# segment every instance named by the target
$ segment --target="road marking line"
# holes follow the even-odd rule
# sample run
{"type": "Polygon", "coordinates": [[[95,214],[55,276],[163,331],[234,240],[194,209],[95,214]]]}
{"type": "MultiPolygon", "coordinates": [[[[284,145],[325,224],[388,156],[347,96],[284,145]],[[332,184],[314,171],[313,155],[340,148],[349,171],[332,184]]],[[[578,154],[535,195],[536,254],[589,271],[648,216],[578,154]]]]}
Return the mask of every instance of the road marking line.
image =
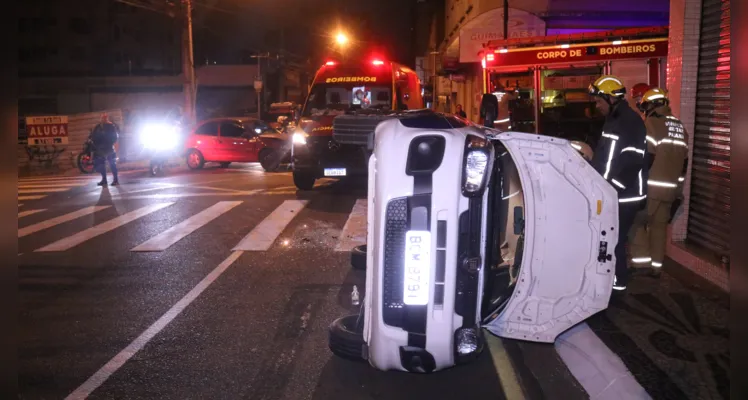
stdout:
{"type": "Polygon", "coordinates": [[[242,201],[222,201],[198,213],[141,244],[130,250],[134,252],[163,251],[203,226],[242,203],[242,201]]]}
{"type": "Polygon", "coordinates": [[[32,215],[41,212],[46,211],[46,209],[37,209],[35,210],[31,210],[23,211],[18,213],[18,218],[22,218],[26,216],[32,215]]]}
{"type": "Polygon", "coordinates": [[[307,204],[307,200],[286,200],[261,222],[234,247],[233,251],[264,251],[269,249],[288,224],[292,221],[307,204]]]}
{"type": "Polygon", "coordinates": [[[82,209],[35,224],[18,230],[18,237],[20,238],[57,225],[74,220],[75,219],[109,208],[111,206],[90,206],[82,209]]]}
{"type": "Polygon", "coordinates": [[[499,381],[506,399],[526,399],[525,395],[510,358],[503,345],[502,340],[488,331],[484,331],[484,335],[491,354],[493,364],[499,378],[499,381]]]}
{"type": "Polygon", "coordinates": [[[36,250],[36,252],[47,252],[64,251],[76,246],[86,241],[115,229],[128,223],[159,210],[174,204],[173,202],[152,204],[130,212],[87,229],[36,250]]]}
{"type": "Polygon", "coordinates": [[[96,178],[88,177],[77,177],[74,176],[70,177],[51,177],[31,178],[27,178],[19,179],[19,183],[21,182],[28,183],[49,182],[53,182],[57,183],[62,182],[88,182],[92,183],[95,182],[96,178]]]}
{"type": "Polygon", "coordinates": [[[619,357],[603,343],[601,339],[583,322],[561,334],[557,339],[554,345],[558,354],[578,381],[589,395],[590,399],[651,399],[646,391],[636,380],[619,357]]]}
{"type": "Polygon", "coordinates": [[[18,190],[18,194],[32,194],[47,193],[64,192],[70,190],[70,188],[35,188],[33,189],[20,189],[18,190]]]}
{"type": "Polygon", "coordinates": [[[32,184],[19,184],[18,187],[20,189],[46,188],[70,188],[84,186],[88,185],[88,183],[66,183],[62,184],[58,183],[41,183],[37,184],[36,183],[32,184]]]}
{"type": "Polygon", "coordinates": [[[366,244],[367,232],[367,199],[358,199],[354,205],[352,210],[340,236],[340,239],[334,251],[350,251],[357,246],[366,244]]]}
{"type": "Polygon", "coordinates": [[[46,195],[28,195],[26,196],[18,196],[18,199],[19,201],[24,200],[36,200],[41,199],[47,197],[46,195]]]}
{"type": "Polygon", "coordinates": [[[69,395],[65,400],[77,400],[86,398],[146,345],[188,306],[241,256],[243,252],[234,252],[221,263],[171,308],[120,352],[116,355],[69,395]]]}
{"type": "Polygon", "coordinates": [[[192,197],[204,197],[227,196],[251,196],[260,192],[262,190],[251,190],[249,191],[241,192],[237,193],[225,192],[197,193],[179,193],[159,194],[147,195],[127,196],[126,193],[111,196],[112,199],[168,199],[192,197]]]}

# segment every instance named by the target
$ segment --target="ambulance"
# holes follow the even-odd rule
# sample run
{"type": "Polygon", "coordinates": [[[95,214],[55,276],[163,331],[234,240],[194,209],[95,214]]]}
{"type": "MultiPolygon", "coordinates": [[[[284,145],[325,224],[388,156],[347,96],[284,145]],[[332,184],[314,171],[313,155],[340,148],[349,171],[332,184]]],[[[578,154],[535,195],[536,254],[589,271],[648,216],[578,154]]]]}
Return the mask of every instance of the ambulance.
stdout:
{"type": "Polygon", "coordinates": [[[301,190],[311,190],[316,180],[325,177],[339,178],[367,176],[368,159],[374,150],[370,135],[381,119],[396,113],[423,108],[421,83],[416,73],[406,66],[377,58],[369,58],[352,62],[341,63],[336,61],[328,61],[317,71],[302,109],[300,118],[293,136],[292,163],[294,184],[301,190]],[[367,116],[371,118],[355,118],[356,125],[337,124],[333,130],[334,120],[340,116],[367,116]]]}

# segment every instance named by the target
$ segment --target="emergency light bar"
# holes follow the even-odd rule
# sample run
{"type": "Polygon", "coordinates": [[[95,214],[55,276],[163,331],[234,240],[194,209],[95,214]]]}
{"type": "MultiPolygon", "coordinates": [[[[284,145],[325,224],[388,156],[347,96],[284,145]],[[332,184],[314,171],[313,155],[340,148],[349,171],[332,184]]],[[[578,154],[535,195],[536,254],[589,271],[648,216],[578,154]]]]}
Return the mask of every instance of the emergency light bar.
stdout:
{"type": "Polygon", "coordinates": [[[374,65],[382,65],[385,63],[381,60],[375,60],[371,63],[374,65]]]}

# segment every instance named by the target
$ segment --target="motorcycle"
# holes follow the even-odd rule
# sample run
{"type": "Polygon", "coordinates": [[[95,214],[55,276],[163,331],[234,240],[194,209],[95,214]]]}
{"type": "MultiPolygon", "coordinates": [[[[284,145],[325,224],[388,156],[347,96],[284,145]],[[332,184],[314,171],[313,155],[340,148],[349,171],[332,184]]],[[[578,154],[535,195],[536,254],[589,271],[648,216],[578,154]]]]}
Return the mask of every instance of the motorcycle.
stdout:
{"type": "Polygon", "coordinates": [[[93,141],[89,138],[84,144],[83,151],[77,155],[77,165],[80,171],[85,174],[90,174],[94,172],[94,150],[93,141]]]}
{"type": "Polygon", "coordinates": [[[174,155],[175,150],[179,144],[180,123],[157,123],[155,124],[148,124],[143,127],[140,134],[141,141],[145,150],[150,152],[150,160],[149,173],[153,176],[163,172],[170,157],[174,155]]]}

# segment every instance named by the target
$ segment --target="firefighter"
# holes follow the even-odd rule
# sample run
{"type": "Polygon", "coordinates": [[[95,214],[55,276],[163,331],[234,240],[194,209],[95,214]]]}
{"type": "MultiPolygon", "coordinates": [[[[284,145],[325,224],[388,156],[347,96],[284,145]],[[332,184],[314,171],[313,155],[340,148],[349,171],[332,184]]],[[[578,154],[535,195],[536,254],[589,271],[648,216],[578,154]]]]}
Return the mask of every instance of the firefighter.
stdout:
{"type": "Polygon", "coordinates": [[[636,215],[646,198],[646,167],[644,161],[646,153],[646,129],[642,120],[625,99],[626,89],[619,78],[605,74],[594,81],[589,88],[589,94],[593,96],[597,107],[605,117],[602,134],[590,164],[618,191],[618,207],[619,213],[618,242],[615,250],[616,264],[613,290],[624,291],[628,283],[628,272],[626,250],[628,235],[636,215]]]}
{"type": "Polygon", "coordinates": [[[666,246],[667,226],[673,215],[672,209],[682,190],[681,186],[684,179],[684,166],[686,166],[688,154],[688,137],[682,122],[672,115],[667,92],[659,88],[652,88],[643,95],[640,107],[646,118],[645,122],[647,133],[648,160],[650,165],[647,184],[648,194],[645,223],[637,227],[631,250],[632,264],[642,266],[650,265],[653,276],[659,276],[664,258],[666,246]]]}
{"type": "MultiPolygon", "coordinates": [[[[630,93],[633,104],[637,109],[641,110],[641,104],[642,98],[645,93],[653,87],[645,83],[639,83],[634,85],[630,93]]],[[[642,111],[642,118],[645,117],[642,111]]]]}
{"type": "Polygon", "coordinates": [[[498,104],[498,113],[496,121],[496,128],[500,129],[503,131],[507,131],[511,129],[510,101],[518,99],[517,92],[518,92],[516,88],[508,87],[503,89],[503,94],[498,104]]]}

